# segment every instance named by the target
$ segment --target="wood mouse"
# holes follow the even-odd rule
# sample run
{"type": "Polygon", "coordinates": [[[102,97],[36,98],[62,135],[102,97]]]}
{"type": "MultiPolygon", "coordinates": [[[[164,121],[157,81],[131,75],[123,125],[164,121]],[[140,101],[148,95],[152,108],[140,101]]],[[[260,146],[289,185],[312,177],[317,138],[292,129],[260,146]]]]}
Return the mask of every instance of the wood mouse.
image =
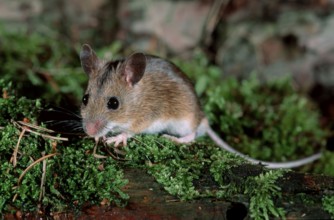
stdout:
{"type": "Polygon", "coordinates": [[[87,135],[93,137],[97,140],[102,137],[105,142],[117,146],[121,143],[126,144],[128,139],[137,134],[160,134],[178,143],[188,143],[193,141],[198,137],[206,134],[219,146],[225,150],[238,155],[253,163],[260,163],[270,168],[292,168],[307,164],[321,157],[321,152],[306,158],[294,161],[277,163],[257,160],[252,158],[237,151],[224,142],[211,128],[205,115],[201,108],[192,84],[186,75],[176,66],[170,62],[161,58],[141,53],[135,53],[124,59],[113,61],[100,60],[88,44],[84,44],[80,53],[81,64],[85,73],[89,76],[88,86],[82,99],[81,112],[83,128],[87,135]],[[114,136],[107,137],[108,132],[118,133],[114,136]]]}

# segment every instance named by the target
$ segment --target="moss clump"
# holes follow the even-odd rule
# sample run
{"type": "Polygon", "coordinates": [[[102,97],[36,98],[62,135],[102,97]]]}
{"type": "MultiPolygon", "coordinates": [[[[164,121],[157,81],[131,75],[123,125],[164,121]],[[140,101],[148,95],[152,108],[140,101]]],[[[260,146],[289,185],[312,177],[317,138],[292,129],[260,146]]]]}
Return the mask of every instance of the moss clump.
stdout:
{"type": "Polygon", "coordinates": [[[334,176],[334,168],[333,170],[334,164],[334,153],[330,151],[325,151],[322,156],[321,160],[320,161],[314,169],[314,172],[323,174],[327,175],[334,176]]]}
{"type": "MultiPolygon", "coordinates": [[[[295,91],[289,78],[282,79],[266,82],[260,81],[258,75],[254,74],[248,79],[240,80],[232,77],[223,79],[221,70],[209,64],[205,56],[197,50],[193,59],[188,62],[183,62],[179,60],[175,60],[176,64],[193,79],[197,93],[201,97],[205,112],[208,117],[211,124],[220,135],[224,139],[233,147],[242,152],[254,158],[267,161],[277,161],[281,162],[299,159],[313,154],[323,149],[329,132],[320,126],[320,115],[318,109],[306,96],[295,91]]],[[[328,175],[334,172],[327,172],[328,175]]]]}
{"type": "MultiPolygon", "coordinates": [[[[119,205],[124,205],[128,197],[121,189],[128,182],[123,177],[123,173],[115,161],[111,158],[101,160],[94,157],[92,153],[93,143],[88,140],[76,139],[70,142],[62,142],[52,138],[47,138],[41,134],[34,134],[30,132],[33,128],[20,125],[13,120],[21,120],[24,118],[32,123],[36,123],[36,118],[42,106],[39,100],[30,100],[22,97],[20,98],[15,97],[8,87],[1,85],[4,96],[0,100],[0,106],[2,110],[0,113],[0,120],[1,124],[0,133],[0,183],[0,214],[18,209],[24,212],[29,212],[40,211],[47,215],[49,212],[64,211],[72,208],[79,209],[84,203],[97,204],[101,202],[119,205]],[[47,159],[43,158],[44,154],[50,157],[47,159]]],[[[43,133],[42,126],[38,132],[43,133]]]]}
{"type": "Polygon", "coordinates": [[[51,183],[52,191],[44,197],[44,201],[50,201],[57,202],[57,198],[59,204],[63,203],[75,205],[79,207],[88,201],[92,204],[100,204],[104,198],[110,203],[120,206],[125,205],[125,201],[128,199],[128,195],[124,193],[121,189],[129,182],[123,178],[123,173],[115,161],[110,157],[102,160],[94,157],[92,153],[92,142],[85,140],[78,140],[65,147],[57,147],[59,155],[55,157],[53,161],[48,163],[49,167],[48,179],[51,183]],[[62,198],[58,196],[62,194],[62,198]]]}
{"type": "MultiPolygon", "coordinates": [[[[284,171],[278,170],[267,170],[255,177],[249,177],[242,183],[238,180],[229,179],[227,183],[224,178],[227,173],[231,174],[231,168],[243,165],[247,162],[235,155],[223,151],[216,147],[211,145],[206,142],[199,142],[190,146],[182,145],[177,145],[163,138],[158,138],[155,136],[146,135],[144,136],[136,136],[125,149],[126,151],[126,158],[132,166],[137,166],[147,169],[148,173],[155,177],[156,181],[163,185],[164,189],[173,195],[183,200],[188,200],[212,196],[220,198],[231,199],[236,195],[241,194],[247,197],[250,204],[250,209],[251,217],[258,219],[264,218],[267,219],[272,216],[277,217],[284,217],[284,212],[282,208],[277,208],[275,202],[277,199],[281,198],[280,188],[276,185],[276,180],[284,175],[284,171]],[[203,181],[203,174],[208,174],[208,170],[210,171],[206,178],[212,178],[221,187],[212,191],[208,190],[204,191],[195,182],[203,181]]],[[[234,175],[227,175],[230,177],[234,175]]]]}
{"type": "Polygon", "coordinates": [[[40,99],[34,100],[30,100],[24,97],[17,98],[13,93],[12,87],[12,83],[4,80],[0,78],[0,88],[2,96],[0,99],[0,110],[1,108],[0,117],[0,126],[6,124],[10,120],[23,120],[24,118],[28,118],[32,120],[36,120],[36,117],[41,109],[42,105],[40,99]]]}
{"type": "Polygon", "coordinates": [[[220,86],[208,91],[208,99],[205,108],[207,115],[216,128],[222,132],[226,141],[232,146],[246,154],[258,159],[270,161],[285,161],[299,159],[319,151],[325,144],[326,131],[321,128],[319,121],[319,115],[314,106],[304,97],[294,92],[288,80],[280,80],[262,84],[257,78],[253,78],[239,82],[234,78],[227,79],[220,86]]]}
{"type": "Polygon", "coordinates": [[[165,190],[183,200],[187,200],[196,198],[200,195],[193,183],[195,180],[199,179],[204,166],[209,162],[208,154],[205,152],[205,148],[195,145],[191,146],[191,147],[184,145],[179,146],[163,138],[157,138],[157,136],[146,135],[144,136],[136,136],[134,140],[125,148],[126,152],[126,158],[132,166],[134,165],[144,167],[148,170],[148,173],[155,177],[158,182],[163,185],[165,190]]]}
{"type": "Polygon", "coordinates": [[[334,217],[334,196],[325,196],[325,198],[324,196],[322,200],[323,208],[323,209],[329,213],[332,217],[333,219],[334,217]]]}
{"type": "Polygon", "coordinates": [[[1,48],[0,53],[0,57],[2,64],[0,67],[0,73],[1,79],[14,82],[16,90],[20,94],[25,94],[26,97],[32,99],[42,98],[56,103],[65,98],[64,95],[68,99],[74,96],[79,100],[82,95],[86,77],[82,72],[78,60],[78,53],[74,50],[73,46],[65,41],[59,41],[56,36],[46,36],[36,33],[29,33],[22,31],[20,33],[7,31],[0,26],[0,42],[1,48]],[[33,85],[34,89],[30,89],[33,85]]]}
{"type": "Polygon", "coordinates": [[[250,203],[249,207],[250,211],[250,216],[254,219],[270,219],[270,216],[274,216],[276,218],[285,218],[285,213],[283,209],[276,206],[278,205],[274,203],[276,200],[281,198],[281,189],[276,182],[278,178],[282,177],[285,171],[279,170],[271,170],[264,173],[262,173],[255,177],[248,177],[245,184],[245,189],[244,193],[250,197],[250,203]]]}

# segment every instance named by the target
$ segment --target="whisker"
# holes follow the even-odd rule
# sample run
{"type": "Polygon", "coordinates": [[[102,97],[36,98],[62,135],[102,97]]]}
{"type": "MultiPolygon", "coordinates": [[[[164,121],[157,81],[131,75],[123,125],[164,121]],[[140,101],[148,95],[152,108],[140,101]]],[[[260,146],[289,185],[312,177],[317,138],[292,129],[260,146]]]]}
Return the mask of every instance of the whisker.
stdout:
{"type": "Polygon", "coordinates": [[[80,131],[78,130],[83,131],[83,128],[78,126],[79,127],[75,127],[71,128],[74,130],[72,131],[78,131],[76,130],[80,131]]]}
{"type": "Polygon", "coordinates": [[[82,126],[81,123],[82,117],[77,114],[67,109],[60,107],[56,107],[46,110],[42,111],[39,120],[47,125],[47,127],[50,127],[55,130],[63,130],[65,126],[65,128],[70,128],[75,126],[72,125],[80,126],[78,125],[82,126]]]}
{"type": "Polygon", "coordinates": [[[77,117],[78,118],[82,118],[81,115],[70,110],[59,106],[55,107],[53,107],[49,109],[48,110],[48,111],[55,112],[63,113],[68,115],[77,117]]]}
{"type": "Polygon", "coordinates": [[[49,124],[57,125],[62,124],[81,124],[81,121],[73,120],[49,120],[47,121],[43,121],[44,123],[49,124]]]}

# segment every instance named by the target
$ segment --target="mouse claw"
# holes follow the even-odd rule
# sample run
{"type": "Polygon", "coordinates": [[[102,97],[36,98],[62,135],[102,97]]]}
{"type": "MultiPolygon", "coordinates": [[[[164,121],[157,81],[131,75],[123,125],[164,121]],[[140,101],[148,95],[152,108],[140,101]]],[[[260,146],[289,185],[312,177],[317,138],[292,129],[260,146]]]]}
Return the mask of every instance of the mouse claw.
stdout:
{"type": "Polygon", "coordinates": [[[113,143],[114,143],[114,147],[118,147],[120,143],[122,143],[124,147],[125,146],[127,145],[127,139],[128,137],[126,133],[120,133],[122,134],[118,134],[118,135],[113,137],[109,137],[105,139],[105,142],[109,145],[113,143]]]}

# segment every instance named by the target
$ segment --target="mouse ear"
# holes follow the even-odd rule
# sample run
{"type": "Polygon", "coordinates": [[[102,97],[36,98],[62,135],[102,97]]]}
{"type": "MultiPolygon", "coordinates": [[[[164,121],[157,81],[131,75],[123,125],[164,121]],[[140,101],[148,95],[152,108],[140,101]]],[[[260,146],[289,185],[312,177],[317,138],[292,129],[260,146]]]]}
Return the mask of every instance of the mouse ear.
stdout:
{"type": "Polygon", "coordinates": [[[125,64],[123,71],[123,74],[125,78],[125,81],[131,86],[135,85],[136,83],[140,81],[145,71],[146,65],[146,56],[142,53],[135,53],[130,56],[130,57],[126,59],[125,64]]]}
{"type": "Polygon", "coordinates": [[[87,44],[84,44],[80,53],[80,58],[82,67],[86,74],[90,76],[93,74],[95,74],[98,68],[99,64],[99,60],[96,54],[92,48],[87,44]]]}

